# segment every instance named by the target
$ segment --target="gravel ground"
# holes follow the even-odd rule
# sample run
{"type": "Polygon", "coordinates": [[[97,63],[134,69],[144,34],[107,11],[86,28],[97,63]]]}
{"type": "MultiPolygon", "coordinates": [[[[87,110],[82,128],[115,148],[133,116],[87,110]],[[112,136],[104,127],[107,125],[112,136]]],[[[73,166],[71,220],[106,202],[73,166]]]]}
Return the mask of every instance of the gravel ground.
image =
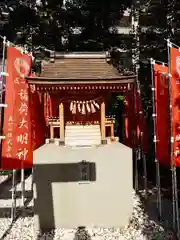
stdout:
{"type": "MultiPolygon", "coordinates": [[[[23,213],[18,212],[21,216],[17,218],[17,219],[11,227],[11,221],[9,215],[5,218],[0,219],[0,239],[7,240],[28,240],[32,239],[49,240],[54,240],[58,239],[63,240],[127,240],[162,240],[175,239],[158,224],[156,220],[150,220],[149,216],[144,211],[144,205],[133,190],[133,206],[133,216],[129,226],[122,229],[113,228],[109,229],[99,228],[89,228],[80,230],[74,229],[56,229],[55,231],[45,235],[39,235],[33,231],[33,217],[28,217],[27,214],[29,211],[33,215],[32,210],[25,209],[23,213]]],[[[33,206],[33,200],[31,200],[28,205],[28,207],[33,206]]],[[[2,205],[0,205],[0,210],[1,212],[2,205]]]]}
{"type": "Polygon", "coordinates": [[[4,175],[0,176],[0,184],[4,183],[5,181],[9,179],[10,176],[8,175],[4,175]]]}

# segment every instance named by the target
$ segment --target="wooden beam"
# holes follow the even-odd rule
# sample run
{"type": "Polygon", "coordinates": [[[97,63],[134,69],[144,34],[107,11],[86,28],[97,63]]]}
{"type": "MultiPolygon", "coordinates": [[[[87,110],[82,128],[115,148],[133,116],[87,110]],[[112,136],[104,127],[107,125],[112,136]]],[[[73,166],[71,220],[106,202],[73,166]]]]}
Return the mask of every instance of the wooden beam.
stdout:
{"type": "Polygon", "coordinates": [[[54,139],[54,128],[51,124],[50,127],[50,139],[54,139]]]}
{"type": "Polygon", "coordinates": [[[88,84],[102,84],[103,86],[107,84],[124,84],[133,83],[135,82],[135,78],[133,77],[128,77],[130,78],[114,79],[92,79],[88,80],[80,79],[60,79],[35,79],[27,78],[27,80],[29,84],[33,84],[37,85],[39,84],[40,86],[44,85],[65,85],[69,84],[70,85],[75,84],[79,85],[84,84],[90,85],[88,84]]]}
{"type": "Polygon", "coordinates": [[[104,100],[101,104],[101,134],[102,140],[104,140],[106,136],[106,132],[105,121],[105,103],[104,100]]]}
{"type": "Polygon", "coordinates": [[[60,141],[64,142],[65,135],[64,126],[64,104],[61,102],[59,106],[59,111],[60,125],[60,141]]]}
{"type": "Polygon", "coordinates": [[[111,127],[111,137],[114,137],[114,124],[112,122],[111,127]]]}

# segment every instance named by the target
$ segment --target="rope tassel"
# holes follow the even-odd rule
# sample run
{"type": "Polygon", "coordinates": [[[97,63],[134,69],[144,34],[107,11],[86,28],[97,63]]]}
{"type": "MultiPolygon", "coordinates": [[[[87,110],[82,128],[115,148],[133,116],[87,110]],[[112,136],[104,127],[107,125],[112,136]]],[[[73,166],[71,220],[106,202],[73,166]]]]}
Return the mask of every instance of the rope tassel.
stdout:
{"type": "Polygon", "coordinates": [[[85,103],[84,101],[82,104],[82,114],[85,115],[86,114],[85,103]]]}
{"type": "Polygon", "coordinates": [[[72,114],[76,114],[76,102],[73,102],[72,113],[72,114]]]}
{"type": "Polygon", "coordinates": [[[77,105],[79,113],[81,113],[81,108],[79,100],[77,103],[79,104],[77,105]]]}
{"type": "Polygon", "coordinates": [[[89,114],[91,111],[91,109],[88,102],[86,102],[86,108],[89,114]]]}
{"type": "Polygon", "coordinates": [[[98,103],[94,101],[93,102],[94,106],[98,109],[100,109],[100,107],[98,103]]]}
{"type": "Polygon", "coordinates": [[[83,115],[86,115],[88,113],[94,113],[98,110],[96,109],[100,109],[100,105],[95,101],[95,98],[94,100],[82,101],[71,101],[70,104],[70,112],[71,110],[72,114],[76,114],[77,111],[83,115]]]}
{"type": "Polygon", "coordinates": [[[70,106],[70,110],[72,113],[73,107],[73,101],[71,101],[70,106]]]}
{"type": "Polygon", "coordinates": [[[94,113],[96,112],[96,110],[93,103],[91,101],[91,112],[94,113]]]}

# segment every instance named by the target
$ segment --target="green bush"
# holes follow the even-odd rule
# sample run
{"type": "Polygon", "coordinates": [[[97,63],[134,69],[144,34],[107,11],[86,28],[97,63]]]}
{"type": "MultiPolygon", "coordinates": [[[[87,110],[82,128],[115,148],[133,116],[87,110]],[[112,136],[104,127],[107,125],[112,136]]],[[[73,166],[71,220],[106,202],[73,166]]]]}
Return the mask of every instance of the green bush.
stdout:
{"type": "Polygon", "coordinates": [[[0,175],[8,175],[12,173],[12,171],[8,170],[7,171],[3,170],[1,172],[0,170],[0,175]]]}

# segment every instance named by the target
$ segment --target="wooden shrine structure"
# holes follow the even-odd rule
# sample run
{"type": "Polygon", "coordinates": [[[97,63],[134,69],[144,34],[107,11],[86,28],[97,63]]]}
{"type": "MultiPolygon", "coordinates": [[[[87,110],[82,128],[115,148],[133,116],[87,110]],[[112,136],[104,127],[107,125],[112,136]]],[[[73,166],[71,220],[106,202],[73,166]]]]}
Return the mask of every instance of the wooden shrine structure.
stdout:
{"type": "MultiPolygon", "coordinates": [[[[59,139],[60,144],[66,144],[66,136],[68,139],[68,131],[71,131],[74,126],[74,139],[76,139],[76,132],[83,131],[89,127],[96,126],[96,129],[99,125],[100,133],[100,143],[106,143],[106,128],[110,126],[111,140],[114,141],[114,120],[106,116],[106,102],[111,92],[127,92],[133,90],[135,79],[134,75],[125,76],[118,71],[112,64],[110,56],[103,52],[87,53],[56,53],[51,54],[50,59],[42,62],[42,68],[39,76],[31,77],[26,78],[31,88],[36,89],[42,96],[46,95],[48,100],[47,113],[47,123],[49,134],[48,140],[59,139]],[[59,128],[58,132],[54,130],[59,128]]],[[[84,135],[88,135],[88,132],[84,133],[84,135]]]]}

